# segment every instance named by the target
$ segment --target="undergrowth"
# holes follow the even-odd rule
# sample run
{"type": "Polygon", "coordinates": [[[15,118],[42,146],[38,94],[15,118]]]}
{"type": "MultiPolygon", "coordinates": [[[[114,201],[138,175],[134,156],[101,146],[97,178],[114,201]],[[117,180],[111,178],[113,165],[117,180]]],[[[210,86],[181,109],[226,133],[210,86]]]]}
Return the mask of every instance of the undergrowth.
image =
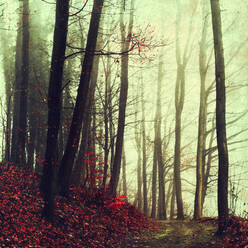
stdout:
{"type": "Polygon", "coordinates": [[[127,202],[125,196],[119,196],[110,200],[97,190],[90,192],[75,186],[70,186],[70,197],[66,198],[58,196],[55,197],[55,215],[54,222],[50,223],[42,218],[41,213],[44,203],[39,191],[39,179],[34,172],[29,172],[21,170],[10,164],[1,164],[0,169],[0,247],[70,247],[100,247],[126,247],[126,241],[142,232],[150,230],[155,230],[159,228],[157,224],[145,216],[133,206],[127,202]]]}

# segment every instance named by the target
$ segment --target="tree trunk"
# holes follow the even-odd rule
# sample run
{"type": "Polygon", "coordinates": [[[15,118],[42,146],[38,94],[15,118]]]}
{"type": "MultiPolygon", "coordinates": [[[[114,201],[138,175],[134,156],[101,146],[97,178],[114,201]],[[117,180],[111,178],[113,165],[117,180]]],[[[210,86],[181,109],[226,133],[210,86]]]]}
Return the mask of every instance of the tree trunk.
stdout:
{"type": "Polygon", "coordinates": [[[4,160],[6,161],[10,161],[10,141],[11,125],[11,95],[9,95],[6,91],[6,106],[7,104],[6,113],[6,118],[7,120],[5,134],[5,155],[4,160]]]}
{"type": "Polygon", "coordinates": [[[153,160],[152,180],[152,203],[151,218],[155,218],[156,216],[157,198],[157,160],[158,162],[157,157],[156,139],[157,129],[157,124],[156,115],[155,117],[154,124],[154,128],[155,136],[154,143],[153,160]]]}
{"type": "Polygon", "coordinates": [[[127,190],[126,175],[126,163],[125,148],[123,143],[123,147],[122,160],[122,171],[123,187],[123,193],[126,197],[127,195],[127,190]]]}
{"type": "Polygon", "coordinates": [[[225,69],[224,56],[222,36],[221,19],[220,7],[219,0],[211,0],[212,25],[213,31],[214,42],[215,58],[215,64],[216,86],[216,127],[217,135],[218,157],[218,213],[219,221],[218,230],[218,234],[222,234],[224,230],[227,223],[228,215],[228,168],[229,164],[228,157],[228,151],[226,135],[226,118],[225,116],[226,112],[225,81],[225,69]]]}
{"type": "Polygon", "coordinates": [[[172,197],[173,183],[173,182],[172,180],[169,184],[167,194],[166,202],[166,206],[165,207],[167,211],[169,205],[170,197],[172,197]]]}
{"type": "Polygon", "coordinates": [[[27,101],[28,91],[29,69],[29,15],[29,0],[23,0],[22,26],[22,66],[21,68],[22,78],[20,86],[19,113],[19,127],[17,130],[17,143],[18,155],[15,162],[20,166],[25,166],[26,162],[26,155],[25,151],[27,135],[26,136],[27,122],[27,101]]]}
{"type": "Polygon", "coordinates": [[[12,91],[14,75],[13,76],[14,66],[14,57],[12,51],[10,55],[10,45],[8,42],[8,36],[4,33],[6,32],[1,32],[1,44],[2,48],[3,64],[3,70],[5,85],[5,95],[6,117],[6,126],[4,132],[4,134],[5,146],[3,144],[3,148],[5,147],[5,150],[2,155],[4,156],[4,160],[5,162],[10,161],[11,136],[11,131],[12,115],[11,115],[13,103],[13,91],[12,91]]]}
{"type": "Polygon", "coordinates": [[[54,210],[54,200],[53,202],[55,186],[54,184],[55,168],[56,164],[57,166],[56,156],[57,140],[60,122],[61,100],[61,88],[62,84],[63,68],[65,59],[65,55],[67,32],[69,12],[69,1],[65,0],[56,0],[56,17],[54,33],[52,57],[50,74],[48,96],[48,123],[47,140],[43,173],[41,183],[41,190],[43,197],[45,205],[43,211],[43,216],[47,219],[51,221],[53,220],[54,210]]]}
{"type": "MultiPolygon", "coordinates": [[[[204,204],[204,203],[207,193],[208,180],[210,175],[210,171],[212,162],[212,152],[209,152],[207,156],[206,171],[204,172],[203,183],[203,190],[202,205],[202,209],[204,204]]],[[[215,128],[214,124],[215,125],[214,119],[213,117],[212,125],[212,129],[210,138],[208,147],[211,148],[213,144],[214,138],[215,128]]],[[[206,160],[206,156],[204,153],[205,158],[206,160]]]]}
{"type": "MultiPolygon", "coordinates": [[[[118,124],[116,144],[115,153],[113,164],[113,170],[111,174],[111,177],[108,191],[111,196],[116,197],[116,191],[119,179],[122,150],[124,133],[125,123],[125,118],[126,106],[128,91],[128,54],[121,54],[121,82],[119,102],[119,109],[118,124]]],[[[134,0],[131,0],[131,8],[129,24],[127,35],[125,35],[125,26],[123,20],[123,14],[121,10],[120,25],[122,41],[122,52],[127,51],[130,45],[133,23],[133,12],[134,0]]]]}
{"type": "Polygon", "coordinates": [[[138,97],[138,93],[137,92],[135,111],[135,139],[137,154],[138,155],[137,162],[137,206],[140,211],[142,211],[142,184],[141,167],[141,134],[139,130],[139,126],[137,122],[138,104],[138,100],[137,102],[138,97]]]}
{"type": "MultiPolygon", "coordinates": [[[[92,113],[90,110],[94,101],[95,90],[97,82],[98,74],[99,60],[99,56],[95,56],[94,59],[93,66],[91,74],[91,79],[89,89],[89,93],[87,99],[86,107],[86,111],[84,113],[83,123],[83,127],[81,133],[81,140],[80,147],[77,160],[73,169],[73,171],[72,182],[78,184],[81,180],[81,175],[84,170],[85,164],[83,157],[84,158],[87,147],[90,128],[90,120],[92,113]]],[[[99,45],[100,41],[98,41],[96,47],[97,50],[101,48],[99,45]]],[[[100,38],[99,36],[98,39],[100,38]]]]}
{"type": "Polygon", "coordinates": [[[163,74],[163,55],[161,54],[159,58],[158,80],[157,87],[157,107],[156,116],[157,128],[156,141],[155,141],[157,148],[156,147],[157,152],[157,156],[158,163],[157,161],[158,167],[159,188],[158,207],[158,217],[159,219],[164,220],[168,217],[166,216],[165,197],[165,190],[164,173],[164,169],[162,153],[162,149],[161,130],[161,123],[162,119],[161,114],[161,89],[163,74]]]}
{"type": "Polygon", "coordinates": [[[86,109],[87,104],[87,100],[89,85],[93,62],[94,56],[94,52],[96,48],[97,38],[102,8],[104,0],[94,0],[94,3],[92,11],[89,30],[87,40],[86,50],[83,63],[77,95],[76,101],[73,113],[72,122],[71,122],[69,135],[64,153],[59,170],[58,176],[59,184],[59,193],[64,196],[68,195],[69,191],[69,185],[73,166],[76,152],[77,152],[79,142],[83,116],[86,109]]]}
{"type": "Polygon", "coordinates": [[[200,105],[199,109],[198,130],[197,156],[196,161],[196,189],[195,196],[194,215],[194,219],[198,219],[202,217],[203,190],[203,183],[205,163],[205,158],[204,151],[205,153],[206,134],[205,136],[206,130],[207,107],[206,98],[206,91],[205,87],[206,75],[208,68],[206,57],[206,47],[207,37],[208,19],[208,15],[206,7],[206,1],[203,6],[203,18],[202,33],[202,37],[200,43],[199,63],[200,79],[200,105]]]}
{"type": "Polygon", "coordinates": [[[190,39],[190,32],[192,29],[193,17],[197,6],[194,6],[190,24],[189,27],[189,31],[184,50],[183,55],[181,55],[180,41],[179,36],[179,32],[181,21],[181,17],[180,2],[181,1],[177,0],[177,9],[176,32],[176,51],[177,71],[177,75],[175,89],[175,107],[176,111],[175,118],[175,135],[174,170],[175,190],[177,206],[177,219],[184,219],[183,206],[182,192],[181,183],[181,120],[182,112],[184,104],[185,92],[185,72],[186,66],[190,57],[190,53],[193,48],[189,49],[190,39]]]}
{"type": "Polygon", "coordinates": [[[171,199],[170,208],[170,219],[172,220],[174,218],[175,212],[175,197],[176,199],[175,190],[175,182],[173,178],[173,186],[171,199]]]}
{"type": "MultiPolygon", "coordinates": [[[[19,118],[20,108],[19,104],[20,100],[20,90],[19,90],[22,79],[22,75],[19,66],[22,62],[21,48],[22,44],[22,34],[20,26],[17,31],[16,45],[15,62],[15,78],[13,88],[14,88],[13,105],[13,118],[12,125],[11,146],[11,161],[15,163],[17,160],[18,153],[17,140],[17,136],[18,132],[17,131],[19,123],[19,118]]],[[[21,16],[20,18],[20,23],[21,21],[21,16]]]]}
{"type": "Polygon", "coordinates": [[[103,178],[102,187],[105,191],[106,186],[108,169],[109,167],[109,157],[109,149],[110,151],[109,144],[109,138],[111,139],[112,135],[111,137],[112,132],[111,133],[110,129],[112,130],[112,124],[110,121],[111,117],[112,109],[110,109],[111,101],[111,93],[110,89],[111,75],[111,69],[110,58],[108,55],[107,60],[107,66],[105,76],[105,95],[104,114],[104,126],[105,130],[104,135],[104,167],[103,178]]]}
{"type": "Polygon", "coordinates": [[[148,210],[147,193],[147,183],[146,164],[147,159],[146,150],[146,138],[145,119],[145,107],[144,94],[144,90],[143,79],[141,79],[141,96],[142,114],[142,153],[143,157],[142,162],[143,182],[143,213],[146,215],[148,215],[148,210]]]}

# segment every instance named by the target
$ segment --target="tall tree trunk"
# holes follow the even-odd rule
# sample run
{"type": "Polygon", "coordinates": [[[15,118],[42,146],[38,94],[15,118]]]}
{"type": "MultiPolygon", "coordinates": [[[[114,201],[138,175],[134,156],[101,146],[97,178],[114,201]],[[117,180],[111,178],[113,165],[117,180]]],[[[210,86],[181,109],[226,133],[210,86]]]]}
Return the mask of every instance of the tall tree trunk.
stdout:
{"type": "Polygon", "coordinates": [[[110,58],[108,55],[107,60],[107,66],[105,74],[105,95],[104,114],[104,126],[105,130],[104,135],[104,167],[103,178],[102,187],[105,191],[106,186],[108,169],[110,164],[108,159],[109,157],[109,149],[110,151],[109,144],[109,137],[111,143],[111,133],[112,133],[109,129],[113,130],[112,129],[112,124],[110,121],[111,117],[112,109],[110,109],[111,99],[111,92],[110,88],[111,76],[111,69],[110,58]]]}
{"type": "Polygon", "coordinates": [[[90,166],[91,172],[91,189],[96,189],[96,153],[96,141],[95,143],[96,137],[96,112],[95,101],[93,100],[91,107],[92,111],[92,115],[91,113],[92,119],[92,126],[90,136],[90,141],[91,145],[89,146],[90,152],[91,156],[90,154],[91,167],[90,166]]]}
{"type": "Polygon", "coordinates": [[[157,134],[157,119],[155,115],[154,125],[154,129],[155,135],[154,143],[153,160],[152,180],[152,203],[151,218],[155,218],[156,217],[157,199],[157,161],[158,163],[157,154],[156,136],[157,134]]]}
{"type": "Polygon", "coordinates": [[[5,151],[2,155],[4,156],[4,161],[10,161],[11,138],[11,129],[12,117],[11,115],[13,103],[13,91],[12,91],[14,75],[13,70],[14,72],[14,57],[10,49],[10,45],[8,41],[8,36],[3,32],[1,32],[1,44],[2,48],[3,64],[3,70],[5,85],[5,95],[6,117],[6,126],[4,132],[4,137],[5,145],[1,148],[5,147],[5,151]]]}
{"type": "Polygon", "coordinates": [[[180,0],[177,0],[177,9],[176,32],[176,51],[177,71],[177,75],[175,89],[175,107],[176,111],[175,118],[175,135],[174,170],[175,189],[177,206],[177,219],[184,219],[183,206],[182,192],[181,183],[181,121],[185,95],[185,70],[189,59],[191,54],[192,48],[190,49],[189,47],[191,39],[191,35],[190,33],[192,29],[193,20],[194,14],[196,10],[197,5],[194,6],[189,27],[188,35],[185,46],[184,51],[182,56],[181,53],[179,33],[181,20],[180,0]]]}
{"type": "Polygon", "coordinates": [[[208,23],[207,2],[203,2],[203,14],[202,37],[200,43],[199,61],[200,81],[200,101],[198,125],[198,141],[197,145],[196,172],[196,189],[195,196],[194,215],[194,219],[198,219],[202,217],[203,190],[203,182],[205,163],[205,158],[204,151],[205,153],[206,133],[206,122],[207,114],[206,91],[205,87],[206,75],[208,68],[206,57],[206,51],[207,33],[208,23]]]}
{"type": "Polygon", "coordinates": [[[140,211],[142,210],[142,184],[141,167],[141,134],[139,130],[139,126],[137,122],[138,104],[137,100],[138,96],[138,93],[136,99],[135,117],[135,124],[136,122],[135,129],[135,140],[137,152],[138,157],[137,160],[137,206],[140,211]]]}
{"type": "MultiPolygon", "coordinates": [[[[116,191],[119,179],[120,171],[121,158],[123,142],[125,122],[125,118],[126,106],[128,91],[128,54],[121,54],[121,82],[119,102],[119,109],[118,124],[116,144],[115,153],[113,164],[113,170],[111,174],[111,177],[108,191],[111,196],[116,196],[116,191]]],[[[133,14],[134,0],[131,0],[131,9],[128,30],[126,35],[126,28],[124,24],[123,17],[123,12],[121,11],[120,21],[120,25],[122,41],[122,52],[127,51],[130,45],[132,31],[133,23],[133,14]]]]}
{"type": "Polygon", "coordinates": [[[175,188],[177,207],[177,218],[180,219],[184,219],[183,210],[182,190],[181,187],[181,175],[180,171],[181,163],[181,157],[180,159],[181,153],[181,118],[184,101],[185,89],[184,81],[185,75],[184,67],[181,63],[181,55],[179,41],[179,25],[181,21],[180,11],[178,6],[177,14],[176,29],[176,48],[177,70],[177,75],[175,91],[175,106],[176,110],[175,125],[175,141],[174,164],[174,172],[175,188]]]}
{"type": "Polygon", "coordinates": [[[165,199],[165,191],[164,172],[164,168],[162,154],[162,150],[161,129],[161,124],[162,120],[161,113],[161,89],[163,74],[163,55],[161,54],[159,58],[158,80],[157,87],[157,109],[156,113],[157,117],[156,116],[157,128],[156,143],[157,149],[156,147],[157,152],[158,168],[159,188],[158,207],[158,218],[164,220],[168,217],[166,216],[165,199]]]}
{"type": "MultiPolygon", "coordinates": [[[[17,31],[16,45],[15,60],[15,77],[13,86],[14,90],[13,103],[13,118],[12,125],[11,146],[11,161],[15,163],[17,160],[18,153],[17,140],[17,136],[18,132],[17,131],[19,123],[19,116],[20,108],[19,104],[20,100],[20,90],[19,90],[22,78],[21,70],[20,70],[19,66],[22,62],[21,57],[22,57],[21,53],[22,39],[22,29],[19,27],[17,31]]],[[[20,18],[20,23],[21,21],[21,16],[20,18]]]]}
{"type": "Polygon", "coordinates": [[[216,90],[216,126],[217,136],[218,158],[218,213],[219,221],[218,230],[218,234],[222,234],[227,223],[228,215],[228,168],[229,164],[228,157],[228,151],[226,133],[226,116],[225,118],[226,110],[225,83],[225,69],[224,56],[222,36],[221,17],[219,0],[211,0],[212,25],[214,41],[215,59],[216,90]]]}
{"type": "Polygon", "coordinates": [[[166,202],[166,206],[165,207],[167,211],[169,205],[170,197],[172,197],[173,186],[173,182],[172,180],[169,184],[167,192],[166,202]]]}
{"type": "MultiPolygon", "coordinates": [[[[204,171],[203,184],[203,190],[202,205],[202,209],[203,207],[207,192],[208,181],[210,174],[211,165],[212,161],[212,152],[209,152],[207,156],[206,169],[205,173],[204,171]]],[[[208,147],[211,148],[213,144],[214,138],[215,128],[214,124],[215,125],[214,119],[213,117],[212,125],[212,129],[210,138],[208,147]]],[[[206,156],[204,153],[205,158],[206,160],[206,156]]]]}
{"type": "Polygon", "coordinates": [[[147,193],[147,183],[146,164],[147,159],[146,150],[146,138],[145,119],[145,109],[144,92],[144,88],[143,79],[141,79],[141,96],[142,114],[142,157],[142,165],[143,183],[143,213],[146,215],[148,215],[148,210],[147,193]]]}
{"type": "Polygon", "coordinates": [[[125,149],[124,144],[123,142],[123,146],[122,159],[122,171],[123,191],[124,195],[127,196],[127,189],[126,174],[126,160],[125,149]]]}
{"type": "Polygon", "coordinates": [[[86,109],[87,104],[87,100],[89,85],[93,63],[94,56],[94,52],[96,48],[97,39],[98,31],[103,4],[104,0],[94,0],[89,29],[87,40],[86,50],[83,63],[82,68],[79,85],[77,93],[76,101],[71,122],[69,135],[64,153],[59,170],[58,177],[59,186],[59,190],[60,194],[66,196],[69,192],[69,185],[73,166],[76,152],[77,152],[79,142],[83,116],[86,109]]]}
{"type": "Polygon", "coordinates": [[[171,199],[170,208],[170,219],[172,220],[174,218],[175,212],[175,200],[176,196],[175,191],[175,182],[173,178],[173,186],[171,199]]]}
{"type": "Polygon", "coordinates": [[[6,122],[5,139],[5,155],[4,160],[6,161],[10,161],[10,142],[11,126],[11,95],[9,95],[6,91],[6,103],[7,107],[6,112],[6,122]]]}
{"type": "Polygon", "coordinates": [[[30,38],[29,31],[29,0],[23,0],[22,26],[22,66],[21,68],[22,78],[20,86],[19,113],[19,127],[17,130],[17,143],[18,155],[16,158],[16,163],[20,166],[24,166],[26,163],[26,155],[25,151],[27,135],[26,136],[27,122],[27,99],[28,91],[29,69],[29,36],[30,38]]]}
{"type": "MultiPolygon", "coordinates": [[[[88,144],[89,131],[90,131],[91,116],[93,112],[91,111],[92,107],[92,104],[94,104],[94,100],[95,90],[97,82],[98,74],[99,60],[99,56],[95,56],[94,59],[93,66],[91,74],[91,79],[89,89],[89,93],[87,99],[86,106],[86,111],[84,112],[83,125],[81,137],[80,147],[77,160],[73,169],[73,171],[72,182],[78,184],[81,180],[81,175],[85,168],[85,163],[83,159],[85,155],[84,155],[86,151],[88,144]]],[[[98,43],[97,45],[97,51],[98,49],[98,43]]]]}
{"type": "Polygon", "coordinates": [[[68,23],[69,11],[69,1],[65,0],[56,0],[56,17],[54,33],[52,57],[50,73],[48,96],[48,110],[47,141],[45,154],[45,158],[41,183],[41,190],[45,204],[43,210],[43,216],[47,219],[51,221],[53,220],[54,210],[54,191],[55,187],[54,182],[55,168],[57,164],[56,157],[57,140],[60,123],[61,99],[61,91],[63,71],[65,56],[66,43],[68,23]]]}

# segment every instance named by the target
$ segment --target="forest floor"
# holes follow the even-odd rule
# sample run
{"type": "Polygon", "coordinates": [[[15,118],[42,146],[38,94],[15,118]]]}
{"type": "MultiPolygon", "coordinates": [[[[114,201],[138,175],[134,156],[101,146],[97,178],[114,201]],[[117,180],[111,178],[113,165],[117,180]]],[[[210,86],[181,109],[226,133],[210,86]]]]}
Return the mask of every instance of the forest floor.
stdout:
{"type": "Polygon", "coordinates": [[[54,220],[52,223],[47,221],[42,217],[41,213],[44,206],[44,202],[40,194],[39,188],[40,182],[38,177],[34,173],[19,169],[12,165],[0,163],[0,247],[16,248],[29,247],[37,247],[41,248],[54,247],[65,248],[69,247],[92,248],[145,248],[150,247],[158,248],[162,247],[167,248],[206,248],[210,247],[223,248],[248,248],[248,220],[240,217],[231,216],[222,238],[218,237],[214,235],[217,229],[217,222],[216,218],[204,218],[197,221],[188,220],[182,221],[156,221],[145,216],[132,205],[128,203],[125,196],[120,196],[110,199],[99,191],[90,188],[86,189],[72,185],[70,188],[70,196],[67,198],[59,196],[55,196],[55,203],[54,220]]]}
{"type": "Polygon", "coordinates": [[[203,220],[199,221],[187,220],[183,221],[173,220],[168,221],[159,221],[160,230],[153,232],[148,232],[144,234],[133,239],[129,244],[130,247],[140,247],[149,248],[147,247],[156,248],[196,248],[219,247],[223,247],[223,240],[214,235],[217,230],[217,225],[216,220],[208,220],[210,221],[203,220]]]}

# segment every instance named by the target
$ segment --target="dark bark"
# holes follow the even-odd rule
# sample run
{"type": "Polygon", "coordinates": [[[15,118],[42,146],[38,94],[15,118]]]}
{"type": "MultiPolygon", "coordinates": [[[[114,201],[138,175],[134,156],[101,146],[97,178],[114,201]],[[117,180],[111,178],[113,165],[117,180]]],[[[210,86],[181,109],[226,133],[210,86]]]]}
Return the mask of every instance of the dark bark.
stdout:
{"type": "Polygon", "coordinates": [[[61,99],[61,92],[62,80],[65,57],[66,42],[67,34],[69,11],[69,1],[65,0],[56,0],[56,17],[54,33],[52,57],[50,73],[48,96],[48,124],[47,139],[45,157],[43,172],[41,183],[41,190],[45,205],[43,209],[43,216],[47,219],[51,221],[53,220],[54,212],[54,196],[55,184],[54,186],[55,167],[57,166],[56,155],[57,142],[58,134],[60,123],[61,99]]]}
{"type": "Polygon", "coordinates": [[[64,153],[59,170],[58,177],[59,187],[59,191],[61,195],[68,195],[69,191],[69,185],[73,166],[76,152],[77,152],[78,148],[83,116],[86,109],[87,103],[87,99],[92,68],[93,64],[94,52],[96,48],[97,37],[101,14],[103,4],[104,0],[94,0],[94,3],[92,11],[89,30],[87,40],[86,50],[83,63],[77,95],[76,101],[73,113],[72,122],[71,122],[69,135],[64,153]]]}
{"type": "MultiPolygon", "coordinates": [[[[116,143],[115,150],[115,154],[113,164],[113,170],[111,174],[111,177],[109,185],[108,193],[112,196],[116,197],[116,190],[118,185],[120,172],[121,159],[123,142],[125,123],[126,106],[128,91],[128,61],[129,59],[127,54],[121,54],[121,82],[119,102],[119,110],[118,123],[116,143]]],[[[127,35],[125,30],[126,28],[123,21],[123,14],[121,11],[120,25],[122,41],[122,52],[127,51],[130,45],[131,37],[133,22],[133,0],[132,0],[131,4],[131,8],[129,24],[127,35]]]]}
{"type": "Polygon", "coordinates": [[[216,87],[216,129],[217,135],[218,157],[218,213],[219,221],[218,230],[218,234],[222,234],[224,230],[227,223],[228,215],[228,168],[229,164],[228,157],[228,151],[226,133],[226,116],[225,118],[226,110],[225,81],[225,67],[223,46],[222,35],[222,29],[220,7],[219,0],[211,0],[212,25],[214,41],[215,59],[215,65],[216,87]]]}
{"type": "Polygon", "coordinates": [[[29,31],[29,0],[23,0],[22,24],[22,51],[21,55],[22,59],[21,68],[22,77],[19,90],[20,90],[19,109],[19,120],[17,132],[17,145],[16,143],[17,148],[18,156],[16,156],[16,164],[23,167],[26,163],[26,153],[25,151],[27,135],[26,133],[27,127],[27,102],[28,92],[29,70],[29,36],[30,38],[29,31]]]}

